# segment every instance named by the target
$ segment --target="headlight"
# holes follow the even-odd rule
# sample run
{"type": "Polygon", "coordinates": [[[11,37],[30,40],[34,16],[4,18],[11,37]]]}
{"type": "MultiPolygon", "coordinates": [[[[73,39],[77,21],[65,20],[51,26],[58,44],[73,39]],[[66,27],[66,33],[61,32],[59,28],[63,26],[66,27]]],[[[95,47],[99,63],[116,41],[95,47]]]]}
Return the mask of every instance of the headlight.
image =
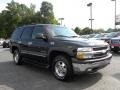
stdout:
{"type": "Polygon", "coordinates": [[[81,52],[77,52],[76,58],[81,60],[88,59],[92,58],[94,56],[92,54],[88,53],[81,52]]]}
{"type": "Polygon", "coordinates": [[[83,60],[84,59],[88,59],[93,57],[92,53],[88,53],[93,51],[94,50],[90,47],[82,47],[84,48],[79,48],[77,49],[77,53],[76,58],[79,59],[83,60]]]}
{"type": "Polygon", "coordinates": [[[94,50],[90,47],[84,47],[82,48],[78,48],[77,51],[80,52],[90,52],[94,50]]]}

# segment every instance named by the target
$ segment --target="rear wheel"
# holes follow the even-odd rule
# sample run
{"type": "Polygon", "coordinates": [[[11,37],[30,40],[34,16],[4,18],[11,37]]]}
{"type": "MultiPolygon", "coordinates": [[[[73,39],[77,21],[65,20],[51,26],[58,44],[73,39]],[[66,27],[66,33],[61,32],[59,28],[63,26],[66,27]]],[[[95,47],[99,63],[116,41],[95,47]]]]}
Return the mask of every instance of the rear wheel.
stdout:
{"type": "Polygon", "coordinates": [[[6,48],[4,44],[3,47],[4,48],[6,48]]]}
{"type": "Polygon", "coordinates": [[[22,63],[22,57],[20,55],[19,51],[16,49],[13,54],[13,58],[16,65],[21,65],[22,63]]]}
{"type": "Polygon", "coordinates": [[[3,48],[6,48],[6,46],[7,45],[3,44],[3,48]]]}
{"type": "Polygon", "coordinates": [[[64,81],[72,78],[73,74],[72,64],[71,64],[69,60],[71,60],[65,56],[61,55],[56,55],[58,56],[55,56],[53,63],[53,67],[52,65],[53,70],[52,68],[54,76],[58,79],[62,81],[64,81]]]}

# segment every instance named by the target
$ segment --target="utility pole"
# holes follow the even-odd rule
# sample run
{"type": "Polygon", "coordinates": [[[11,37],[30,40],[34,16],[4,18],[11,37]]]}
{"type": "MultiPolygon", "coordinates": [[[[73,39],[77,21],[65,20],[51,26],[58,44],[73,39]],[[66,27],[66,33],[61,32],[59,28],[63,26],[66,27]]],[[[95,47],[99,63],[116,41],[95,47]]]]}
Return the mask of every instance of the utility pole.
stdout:
{"type": "Polygon", "coordinates": [[[93,26],[93,21],[94,19],[92,17],[92,3],[88,3],[87,6],[90,7],[90,19],[89,19],[91,23],[91,31],[93,28],[92,29],[93,26]]]}
{"type": "Polygon", "coordinates": [[[60,22],[60,25],[62,25],[62,20],[63,22],[64,18],[59,18],[60,22]]]}
{"type": "Polygon", "coordinates": [[[114,28],[116,31],[116,0],[110,0],[115,2],[115,17],[114,28]]]}

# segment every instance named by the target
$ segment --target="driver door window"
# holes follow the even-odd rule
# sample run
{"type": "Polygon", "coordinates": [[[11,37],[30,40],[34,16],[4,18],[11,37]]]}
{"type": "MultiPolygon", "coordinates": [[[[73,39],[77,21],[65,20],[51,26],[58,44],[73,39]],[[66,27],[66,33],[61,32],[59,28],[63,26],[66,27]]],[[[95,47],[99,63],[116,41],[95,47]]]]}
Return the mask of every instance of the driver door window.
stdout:
{"type": "Polygon", "coordinates": [[[32,34],[32,39],[36,39],[35,38],[38,33],[40,33],[44,34],[44,31],[42,25],[41,27],[39,26],[40,27],[35,27],[32,34]]]}

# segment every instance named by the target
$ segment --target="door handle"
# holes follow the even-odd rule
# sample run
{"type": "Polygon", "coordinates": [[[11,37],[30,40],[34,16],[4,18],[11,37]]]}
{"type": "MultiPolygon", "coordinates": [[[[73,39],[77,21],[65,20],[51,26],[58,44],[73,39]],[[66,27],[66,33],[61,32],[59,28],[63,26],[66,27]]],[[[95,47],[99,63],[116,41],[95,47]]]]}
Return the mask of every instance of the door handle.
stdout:
{"type": "Polygon", "coordinates": [[[32,42],[28,42],[28,45],[32,45],[32,42]]]}

